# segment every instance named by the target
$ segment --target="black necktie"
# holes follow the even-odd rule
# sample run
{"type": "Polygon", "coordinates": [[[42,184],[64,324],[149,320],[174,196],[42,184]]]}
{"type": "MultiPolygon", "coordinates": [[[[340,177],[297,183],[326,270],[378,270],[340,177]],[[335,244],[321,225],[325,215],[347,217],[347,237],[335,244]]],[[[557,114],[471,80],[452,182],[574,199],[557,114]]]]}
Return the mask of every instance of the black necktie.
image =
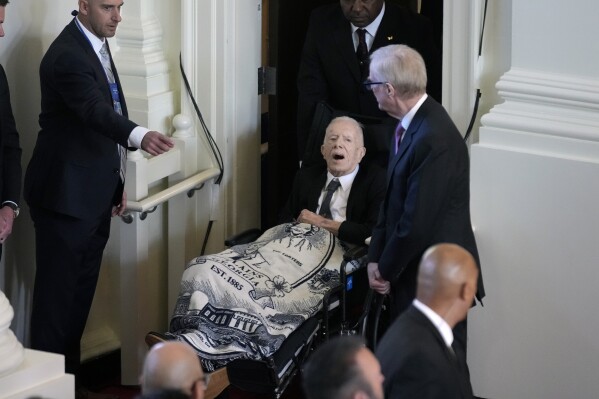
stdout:
{"type": "Polygon", "coordinates": [[[326,188],[326,193],[322,203],[320,207],[319,215],[329,219],[332,217],[330,208],[331,202],[332,197],[334,193],[341,185],[338,179],[334,177],[329,183],[326,188]]]}
{"type": "MultiPolygon", "coordinates": [[[[113,86],[116,82],[115,78],[111,67],[110,56],[108,52],[108,47],[106,41],[105,41],[99,52],[101,57],[101,62],[103,66],[109,82],[113,86]]],[[[127,149],[119,144],[117,144],[118,151],[120,160],[120,174],[121,180],[124,184],[126,173],[127,149]]],[[[122,115],[122,110],[120,105],[113,104],[116,112],[122,115]]]]}
{"type": "Polygon", "coordinates": [[[368,49],[366,41],[366,29],[357,29],[358,40],[358,45],[356,51],[356,53],[360,67],[363,81],[368,77],[368,68],[369,62],[368,49]]]}

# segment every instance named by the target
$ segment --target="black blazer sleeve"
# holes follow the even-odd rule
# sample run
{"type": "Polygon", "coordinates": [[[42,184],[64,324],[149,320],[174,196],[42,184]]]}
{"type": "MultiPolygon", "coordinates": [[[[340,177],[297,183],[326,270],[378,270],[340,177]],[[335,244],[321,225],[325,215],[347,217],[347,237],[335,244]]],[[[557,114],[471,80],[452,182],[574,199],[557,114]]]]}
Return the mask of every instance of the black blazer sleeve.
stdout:
{"type": "Polygon", "coordinates": [[[5,72],[2,66],[0,66],[0,119],[1,171],[0,185],[1,189],[1,202],[8,201],[19,203],[21,188],[21,155],[22,151],[19,142],[19,137],[12,111],[9,88],[5,72]]]}
{"type": "Polygon", "coordinates": [[[386,189],[385,176],[385,171],[381,168],[375,165],[368,166],[361,166],[352,186],[347,206],[347,220],[342,223],[339,229],[338,237],[342,240],[351,243],[360,245],[364,244],[365,239],[371,236],[373,228],[377,221],[380,207],[384,198],[386,189]]]}

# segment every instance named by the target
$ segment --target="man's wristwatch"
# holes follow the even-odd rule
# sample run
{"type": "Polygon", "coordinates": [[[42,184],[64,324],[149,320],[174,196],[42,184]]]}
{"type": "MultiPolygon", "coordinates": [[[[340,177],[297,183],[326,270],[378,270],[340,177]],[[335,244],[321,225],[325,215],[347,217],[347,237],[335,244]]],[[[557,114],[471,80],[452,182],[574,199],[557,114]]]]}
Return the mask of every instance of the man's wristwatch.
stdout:
{"type": "Polygon", "coordinates": [[[7,206],[11,208],[13,211],[15,220],[19,215],[20,211],[20,210],[19,206],[15,204],[10,202],[7,202],[3,204],[3,206],[7,206]]]}

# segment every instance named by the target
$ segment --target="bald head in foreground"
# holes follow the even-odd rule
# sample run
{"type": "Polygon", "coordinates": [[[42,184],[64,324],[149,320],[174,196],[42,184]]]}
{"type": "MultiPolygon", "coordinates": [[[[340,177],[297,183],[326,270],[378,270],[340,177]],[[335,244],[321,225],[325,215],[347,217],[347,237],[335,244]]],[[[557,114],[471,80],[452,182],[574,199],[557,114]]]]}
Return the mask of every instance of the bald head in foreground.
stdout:
{"type": "Polygon", "coordinates": [[[175,397],[173,393],[179,393],[189,398],[198,399],[204,398],[204,391],[206,387],[206,383],[199,359],[195,351],[188,345],[182,342],[170,341],[154,345],[147,354],[144,364],[141,378],[142,392],[141,398],[175,397]]]}
{"type": "Polygon", "coordinates": [[[453,344],[454,339],[452,330],[460,321],[464,320],[476,294],[478,271],[475,260],[470,253],[458,245],[442,243],[429,248],[422,257],[418,272],[416,298],[408,309],[396,320],[385,334],[376,352],[385,380],[385,398],[415,397],[424,398],[473,398],[468,369],[463,356],[456,356],[453,344]]]}

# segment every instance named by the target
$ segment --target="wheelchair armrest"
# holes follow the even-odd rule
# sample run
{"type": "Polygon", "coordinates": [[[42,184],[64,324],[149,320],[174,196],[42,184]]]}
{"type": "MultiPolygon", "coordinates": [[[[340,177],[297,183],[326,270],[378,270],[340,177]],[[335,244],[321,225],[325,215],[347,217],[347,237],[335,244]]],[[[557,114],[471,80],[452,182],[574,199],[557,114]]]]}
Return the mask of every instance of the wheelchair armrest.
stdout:
{"type": "Polygon", "coordinates": [[[253,228],[254,229],[249,229],[241,232],[230,237],[224,241],[226,247],[231,247],[236,245],[245,244],[255,241],[262,233],[261,229],[253,228]]]}
{"type": "Polygon", "coordinates": [[[366,255],[368,252],[368,247],[366,246],[357,246],[355,247],[350,249],[344,253],[343,257],[345,261],[349,261],[361,258],[361,257],[366,255]]]}

